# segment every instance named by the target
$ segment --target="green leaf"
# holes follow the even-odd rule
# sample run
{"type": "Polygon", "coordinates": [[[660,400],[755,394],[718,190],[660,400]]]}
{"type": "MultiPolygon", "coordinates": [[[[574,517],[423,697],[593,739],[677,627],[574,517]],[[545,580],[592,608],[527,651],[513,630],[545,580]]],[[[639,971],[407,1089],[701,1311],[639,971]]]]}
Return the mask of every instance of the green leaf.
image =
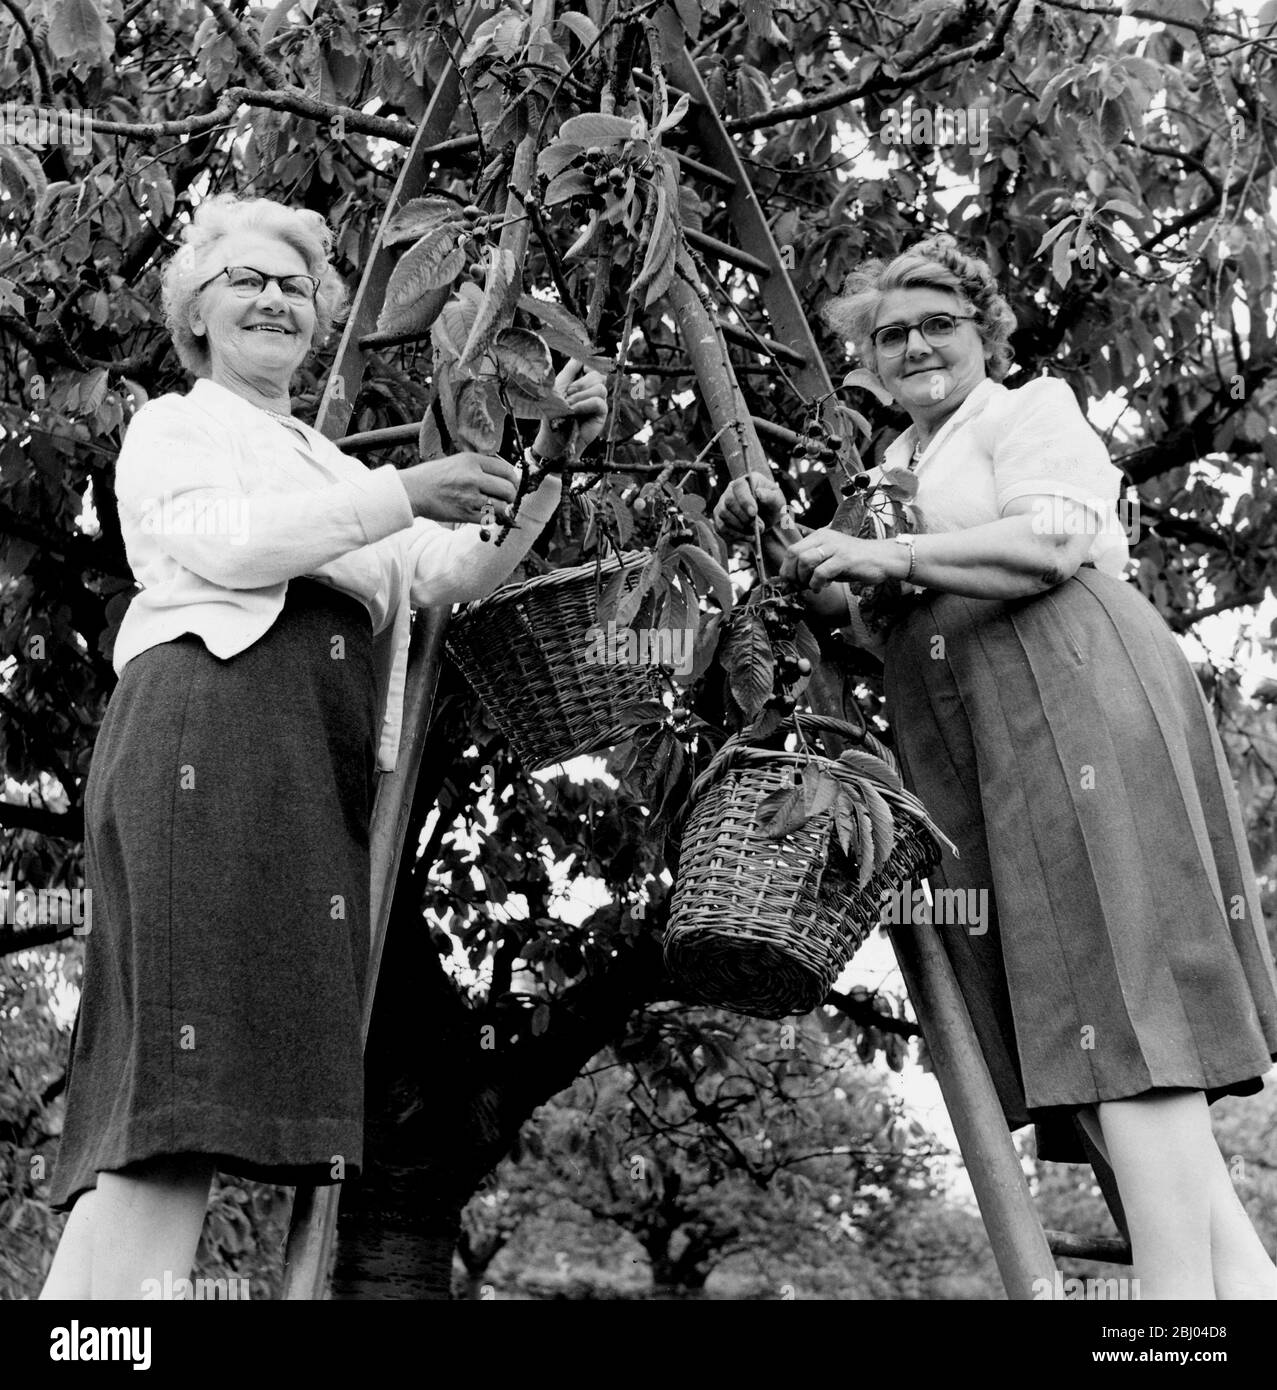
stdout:
{"type": "Polygon", "coordinates": [[[734,605],[734,597],[728,572],[717,561],[698,546],[684,543],[676,547],[672,553],[696,577],[698,593],[713,595],[725,612],[731,611],[734,605]]]}
{"type": "Polygon", "coordinates": [[[458,359],[472,329],[481,301],[481,293],[476,286],[469,282],[464,282],[457,294],[450,297],[441,310],[432,327],[432,341],[436,350],[454,361],[458,359]]]}
{"type": "Polygon", "coordinates": [[[383,235],[383,244],[389,246],[417,240],[431,233],[447,227],[458,233],[464,225],[460,207],[449,199],[424,197],[411,199],[392,216],[383,235]]]}
{"type": "Polygon", "coordinates": [[[685,93],[680,96],[675,104],[653,130],[653,136],[658,136],[679,123],[686,114],[689,107],[689,95],[685,93]]]}
{"type": "Polygon", "coordinates": [[[1114,211],[1133,222],[1144,222],[1148,220],[1148,214],[1126,201],[1119,199],[1109,199],[1096,210],[1100,212],[1114,211]]]}
{"type": "Polygon", "coordinates": [[[551,178],[544,197],[544,206],[550,207],[567,201],[574,197],[586,196],[592,192],[592,183],[580,169],[567,168],[551,178]]]}
{"type": "Polygon", "coordinates": [[[539,335],[527,329],[507,328],[497,335],[492,346],[492,351],[500,370],[512,378],[520,389],[538,388],[552,385],[554,376],[553,365],[549,350],[539,335]]]}
{"type": "Polygon", "coordinates": [[[482,301],[460,359],[461,365],[465,366],[475,361],[486,352],[499,330],[507,325],[520,291],[518,266],[513,252],[504,247],[492,246],[482,301]]]}
{"type": "Polygon", "coordinates": [[[656,204],[654,218],[642,268],[631,285],[631,294],[637,297],[641,291],[646,291],[643,302],[647,308],[667,290],[675,272],[676,244],[675,227],[669,213],[669,201],[665,186],[661,183],[654,186],[656,204]]]}
{"type": "Polygon", "coordinates": [[[423,237],[402,256],[390,276],[383,305],[377,321],[377,330],[387,332],[406,332],[424,329],[433,323],[450,297],[451,282],[465,264],[465,256],[452,230],[442,228],[423,237]]]}
{"type": "Polygon", "coordinates": [[[500,400],[495,382],[488,379],[462,381],[457,392],[455,440],[465,448],[477,452],[492,455],[499,449],[504,432],[505,412],[500,400]]]}
{"type": "Polygon", "coordinates": [[[101,8],[92,0],[51,0],[47,11],[49,23],[46,40],[51,54],[60,64],[68,67],[81,61],[99,67],[113,54],[116,39],[105,19],[101,8]]]}
{"type": "Polygon", "coordinates": [[[557,22],[567,28],[576,36],[583,46],[588,47],[596,41],[600,32],[596,24],[585,15],[577,12],[569,11],[557,16],[557,22]]]}
{"type": "Polygon", "coordinates": [[[661,573],[661,563],[659,555],[653,553],[648,558],[635,584],[623,593],[618,602],[616,613],[617,628],[629,626],[647,594],[654,586],[661,573]]]}
{"type": "Polygon", "coordinates": [[[1099,115],[1099,131],[1102,142],[1109,148],[1115,147],[1128,132],[1127,114],[1120,99],[1106,99],[1101,104],[1099,115]]]}
{"type": "Polygon", "coordinates": [[[855,387],[866,390],[875,395],[882,404],[889,405],[893,404],[894,399],[877,376],[867,368],[859,368],[844,376],[842,384],[844,388],[849,387],[855,387]]]}
{"type": "Polygon", "coordinates": [[[555,140],[543,148],[538,154],[536,166],[538,174],[545,176],[549,180],[553,180],[571,166],[573,160],[584,151],[580,145],[560,140],[555,140]]]}
{"type": "Polygon", "coordinates": [[[753,720],[772,693],[774,677],[774,658],[761,615],[749,609],[737,608],[731,616],[724,658],[731,691],[747,720],[753,720]]]}
{"type": "Polygon", "coordinates": [[[759,804],[757,822],[764,835],[778,838],[801,827],[808,819],[804,804],[804,788],[801,781],[797,781],[793,787],[784,787],[770,794],[759,804]]]}
{"type": "Polygon", "coordinates": [[[702,13],[700,0],[670,0],[689,38],[696,39],[700,29],[702,13]]]}
{"type": "Polygon", "coordinates": [[[1043,237],[1034,254],[1036,256],[1040,255],[1050,246],[1071,226],[1079,222],[1078,215],[1070,214],[1054,225],[1043,237]]]}
{"type": "Polygon", "coordinates": [[[894,818],[888,805],[879,792],[870,783],[862,783],[858,789],[873,828],[873,872],[878,872],[886,863],[895,845],[894,818]]]}
{"type": "Polygon", "coordinates": [[[854,847],[859,842],[859,826],[855,811],[855,806],[849,792],[844,788],[834,802],[834,811],[835,825],[842,851],[848,858],[852,857],[854,847]]]}
{"type": "Polygon", "coordinates": [[[551,1021],[551,1008],[546,1002],[540,1002],[533,1009],[530,1022],[530,1031],[533,1036],[542,1036],[547,1032],[551,1021]]]}
{"type": "Polygon", "coordinates": [[[806,814],[810,817],[815,816],[832,807],[836,799],[841,793],[842,785],[835,776],[817,767],[807,771],[803,777],[806,814]]]}
{"type": "Polygon", "coordinates": [[[635,137],[633,122],[628,118],[596,112],[591,112],[571,117],[562,124],[558,133],[558,139],[585,147],[596,145],[604,146],[621,143],[635,137]]]}
{"type": "Polygon", "coordinates": [[[903,785],[899,775],[881,759],[860,749],[851,748],[845,750],[839,755],[838,762],[859,774],[894,790],[901,790],[903,785]]]}
{"type": "Polygon", "coordinates": [[[1068,256],[1072,238],[1061,237],[1055,243],[1052,255],[1052,273],[1058,284],[1062,287],[1067,286],[1072,272],[1072,262],[1068,256]]]}
{"type": "Polygon", "coordinates": [[[743,7],[750,33],[758,37],[767,36],[771,31],[773,9],[772,0],[744,0],[743,7]]]}

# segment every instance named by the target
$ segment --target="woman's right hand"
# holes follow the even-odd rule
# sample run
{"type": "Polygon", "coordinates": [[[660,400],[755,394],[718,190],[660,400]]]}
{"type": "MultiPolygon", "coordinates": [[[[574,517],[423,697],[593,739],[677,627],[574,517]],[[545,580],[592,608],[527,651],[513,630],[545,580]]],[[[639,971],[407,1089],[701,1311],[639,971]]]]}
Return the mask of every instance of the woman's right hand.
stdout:
{"type": "Polygon", "coordinates": [[[754,537],[754,517],[760,517],[764,530],[780,521],[786,505],[784,495],[777,483],[769,476],[752,471],[733,480],[721,497],[714,511],[714,524],[721,534],[729,540],[745,540],[754,537]]]}
{"type": "Polygon", "coordinates": [[[506,509],[515,500],[520,472],[515,466],[497,457],[466,451],[413,465],[400,471],[414,515],[440,522],[480,522],[487,510],[492,509],[498,523],[506,520],[506,509]]]}

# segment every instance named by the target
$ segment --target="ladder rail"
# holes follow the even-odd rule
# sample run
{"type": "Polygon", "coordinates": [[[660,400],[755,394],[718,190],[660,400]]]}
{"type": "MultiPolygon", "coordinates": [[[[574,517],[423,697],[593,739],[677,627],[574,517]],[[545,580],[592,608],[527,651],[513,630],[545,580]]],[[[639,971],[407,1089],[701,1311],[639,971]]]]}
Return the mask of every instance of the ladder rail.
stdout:
{"type": "MultiPolygon", "coordinates": [[[[448,615],[429,609],[424,619],[414,618],[407,668],[401,744],[397,770],[379,775],[370,828],[370,942],[361,1019],[361,1040],[366,1046],[393,893],[437,679],[448,615]]],[[[384,238],[391,218],[405,202],[419,194],[433,159],[431,149],[444,138],[454,115],[461,85],[457,59],[484,12],[481,0],[475,0],[460,26],[461,33],[431,97],[421,125],[390,196],[347,318],[317,413],[315,428],[340,444],[366,373],[367,353],[360,340],[373,332],[395,257],[384,238]]],[[[285,1253],[282,1301],[323,1299],[335,1249],[340,1183],[316,1187],[303,1184],[295,1190],[285,1253]]]]}

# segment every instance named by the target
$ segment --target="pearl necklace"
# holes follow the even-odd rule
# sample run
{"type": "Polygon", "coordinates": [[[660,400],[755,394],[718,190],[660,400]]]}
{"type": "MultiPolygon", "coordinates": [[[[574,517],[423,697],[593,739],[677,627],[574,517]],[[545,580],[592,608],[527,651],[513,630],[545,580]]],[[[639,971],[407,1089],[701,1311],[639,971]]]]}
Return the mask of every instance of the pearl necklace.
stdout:
{"type": "Polygon", "coordinates": [[[285,415],[265,407],[257,407],[268,415],[305,436],[305,431],[300,422],[290,415],[285,415]]]}

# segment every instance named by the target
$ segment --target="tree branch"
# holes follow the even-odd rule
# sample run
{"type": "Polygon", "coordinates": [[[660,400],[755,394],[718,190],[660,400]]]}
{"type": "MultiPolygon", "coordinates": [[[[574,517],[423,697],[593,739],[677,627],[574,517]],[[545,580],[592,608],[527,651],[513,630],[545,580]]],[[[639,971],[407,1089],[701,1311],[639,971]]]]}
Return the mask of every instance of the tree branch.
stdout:
{"type": "Polygon", "coordinates": [[[1243,607],[1247,607],[1259,604],[1265,598],[1267,590],[1263,587],[1210,606],[1180,614],[1173,615],[1167,619],[1169,625],[1175,632],[1183,632],[1198,622],[1215,615],[1243,607]]]}
{"type": "Polygon", "coordinates": [[[51,944],[70,938],[75,934],[75,926],[64,923],[46,923],[23,927],[0,927],[0,957],[51,944]]]}
{"type": "Polygon", "coordinates": [[[877,1027],[881,1032],[890,1033],[905,1039],[922,1036],[921,1028],[916,1024],[878,1011],[874,1006],[872,997],[862,1000],[848,994],[831,991],[823,1002],[825,1006],[835,1007],[854,1022],[863,1027],[877,1027]]]}
{"type": "Polygon", "coordinates": [[[50,75],[31,25],[25,13],[14,0],[0,0],[1,4],[13,15],[15,22],[22,33],[37,77],[42,103],[52,108],[53,96],[50,75]]]}
{"type": "MultiPolygon", "coordinates": [[[[223,90],[216,107],[210,112],[196,116],[151,122],[123,122],[94,119],[94,133],[136,136],[154,136],[196,134],[231,121],[242,104],[287,112],[327,123],[340,114],[348,131],[371,135],[408,146],[416,136],[416,128],[407,122],[367,114],[352,108],[322,101],[298,90],[263,91],[237,86],[223,90]]],[[[430,154],[450,153],[459,148],[475,148],[476,137],[464,137],[460,140],[443,142],[431,149],[430,154]]]]}
{"type": "Polygon", "coordinates": [[[261,48],[248,37],[239,21],[221,0],[204,0],[205,7],[211,12],[220,28],[231,40],[248,67],[260,77],[269,88],[284,89],[290,85],[280,68],[265,56],[261,48]]]}
{"type": "Polygon", "coordinates": [[[43,809],[0,800],[0,827],[13,830],[24,830],[50,837],[73,841],[82,841],[84,832],[83,815],[81,810],[74,808],[64,813],[53,812],[43,809]]]}
{"type": "MultiPolygon", "coordinates": [[[[860,85],[836,88],[804,101],[723,123],[730,133],[736,134],[772,126],[813,115],[870,95],[912,87],[958,64],[972,63],[1002,52],[1019,0],[1010,0],[1003,10],[993,31],[987,38],[920,66],[908,68],[893,75],[882,72],[860,85]]],[[[905,61],[915,64],[929,56],[929,52],[909,56],[905,61]]]]}

